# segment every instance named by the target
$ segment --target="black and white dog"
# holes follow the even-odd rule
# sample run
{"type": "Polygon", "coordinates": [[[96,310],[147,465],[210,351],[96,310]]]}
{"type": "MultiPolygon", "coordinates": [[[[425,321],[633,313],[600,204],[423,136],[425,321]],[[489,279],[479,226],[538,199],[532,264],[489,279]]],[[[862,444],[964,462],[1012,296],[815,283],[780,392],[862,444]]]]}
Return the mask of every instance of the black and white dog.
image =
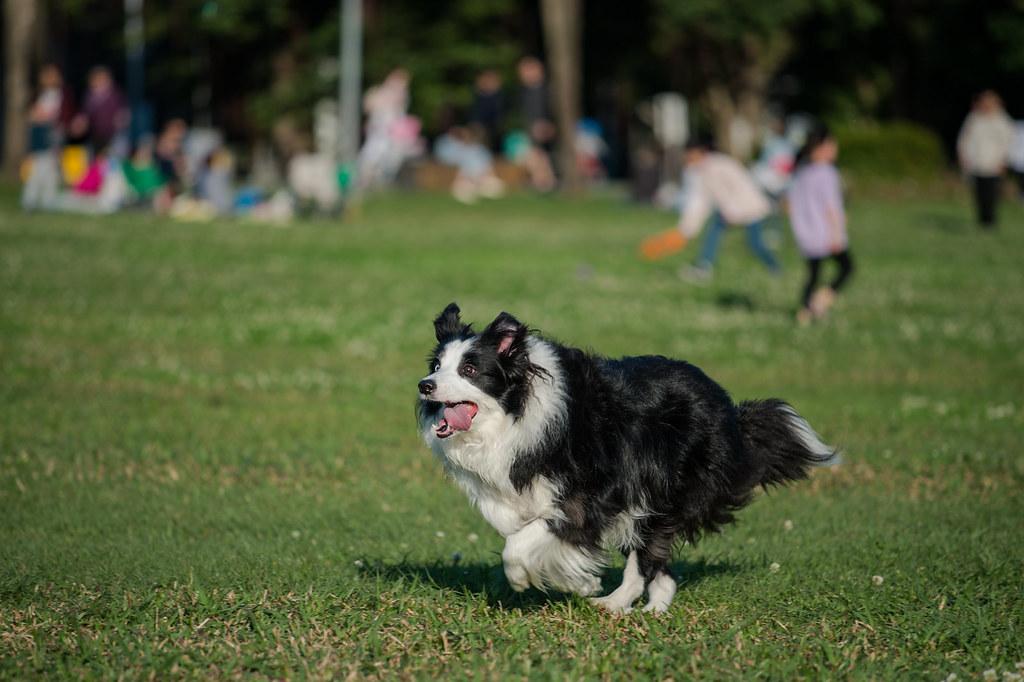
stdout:
{"type": "Polygon", "coordinates": [[[479,334],[461,321],[459,308],[453,302],[434,321],[438,344],[429,359],[429,374],[419,382],[418,418],[422,435],[452,477],[506,542],[502,557],[506,576],[514,590],[551,587],[587,596],[599,593],[606,548],[618,548],[627,558],[621,586],[595,602],[614,612],[626,612],[647,591],[646,610],[664,612],[675,595],[676,583],[668,568],[672,547],[680,537],[690,543],[732,521],[734,513],[749,502],[756,487],[804,478],[810,466],[829,463],[836,454],[788,404],[777,399],[733,403],[726,391],[691,364],[658,356],[607,359],[542,338],[504,311],[479,334]]]}

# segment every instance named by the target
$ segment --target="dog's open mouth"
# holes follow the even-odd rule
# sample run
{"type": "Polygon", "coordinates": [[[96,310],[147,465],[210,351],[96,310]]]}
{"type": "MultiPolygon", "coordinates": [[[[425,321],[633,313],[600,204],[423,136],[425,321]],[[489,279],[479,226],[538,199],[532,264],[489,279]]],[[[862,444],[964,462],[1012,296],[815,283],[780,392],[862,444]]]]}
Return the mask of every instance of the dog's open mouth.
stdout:
{"type": "Polygon", "coordinates": [[[466,431],[471,428],[472,422],[478,411],[478,406],[474,403],[466,401],[454,403],[445,403],[441,420],[435,426],[435,435],[440,439],[446,438],[460,431],[466,431]]]}

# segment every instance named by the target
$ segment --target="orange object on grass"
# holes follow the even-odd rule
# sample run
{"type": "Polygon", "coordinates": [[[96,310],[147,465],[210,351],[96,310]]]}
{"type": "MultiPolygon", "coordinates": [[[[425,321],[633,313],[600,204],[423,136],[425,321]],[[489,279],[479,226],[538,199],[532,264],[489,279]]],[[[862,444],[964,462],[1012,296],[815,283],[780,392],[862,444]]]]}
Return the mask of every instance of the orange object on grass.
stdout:
{"type": "Polygon", "coordinates": [[[687,245],[687,239],[678,228],[674,227],[655,234],[643,240],[640,245],[640,254],[647,260],[657,260],[681,250],[687,245]]]}

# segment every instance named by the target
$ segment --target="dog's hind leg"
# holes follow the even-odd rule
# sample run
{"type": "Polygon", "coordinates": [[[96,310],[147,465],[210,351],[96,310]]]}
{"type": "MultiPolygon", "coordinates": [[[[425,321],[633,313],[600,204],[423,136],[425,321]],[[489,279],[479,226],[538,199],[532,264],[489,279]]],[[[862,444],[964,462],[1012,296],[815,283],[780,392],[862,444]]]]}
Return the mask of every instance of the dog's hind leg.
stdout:
{"type": "Polygon", "coordinates": [[[648,595],[648,601],[642,611],[649,612],[662,613],[668,610],[677,589],[677,584],[668,567],[674,536],[674,532],[667,531],[656,533],[648,538],[646,544],[637,551],[639,572],[643,578],[648,595]]]}
{"type": "Polygon", "coordinates": [[[671,572],[666,569],[658,574],[655,578],[651,580],[647,587],[648,595],[648,603],[641,609],[645,612],[665,613],[669,607],[677,590],[677,583],[671,572]]]}
{"type": "Polygon", "coordinates": [[[634,550],[629,553],[623,573],[622,584],[607,596],[592,599],[593,603],[613,613],[629,613],[632,609],[632,604],[644,594],[645,581],[638,568],[637,552],[634,550]]]}

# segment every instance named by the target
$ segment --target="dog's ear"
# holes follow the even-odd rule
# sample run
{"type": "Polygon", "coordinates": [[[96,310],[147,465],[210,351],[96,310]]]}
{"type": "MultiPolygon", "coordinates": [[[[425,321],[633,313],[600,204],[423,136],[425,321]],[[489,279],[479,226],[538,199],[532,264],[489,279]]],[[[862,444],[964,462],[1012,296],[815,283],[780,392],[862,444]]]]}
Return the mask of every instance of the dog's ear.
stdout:
{"type": "Polygon", "coordinates": [[[515,358],[523,350],[528,333],[528,328],[507,312],[501,312],[481,334],[481,343],[495,346],[500,357],[515,358]]]}
{"type": "Polygon", "coordinates": [[[460,309],[456,303],[452,302],[446,307],[434,321],[435,333],[436,337],[439,342],[470,332],[470,326],[463,324],[460,318],[460,309]]]}

